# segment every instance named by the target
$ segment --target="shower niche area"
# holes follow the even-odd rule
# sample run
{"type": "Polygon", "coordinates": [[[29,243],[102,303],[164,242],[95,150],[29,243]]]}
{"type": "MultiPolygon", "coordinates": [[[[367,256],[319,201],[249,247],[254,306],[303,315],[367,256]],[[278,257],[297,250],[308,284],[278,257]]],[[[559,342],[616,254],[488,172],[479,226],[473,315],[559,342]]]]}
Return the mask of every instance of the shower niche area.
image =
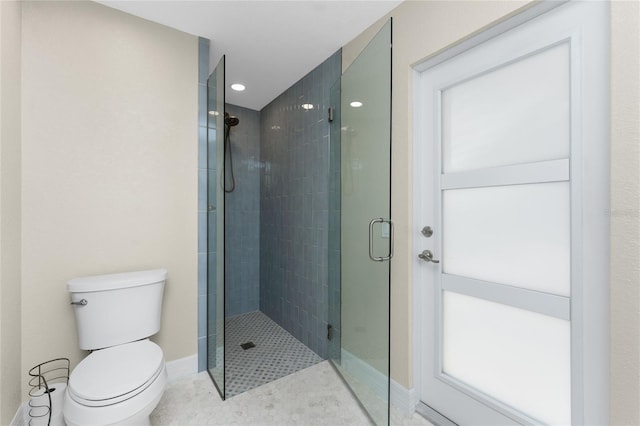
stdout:
{"type": "Polygon", "coordinates": [[[371,228],[371,218],[384,218],[389,223],[390,111],[390,23],[381,41],[373,41],[343,76],[341,49],[335,53],[259,111],[224,103],[224,56],[206,82],[206,140],[200,144],[200,191],[201,197],[199,226],[200,244],[199,271],[204,280],[199,307],[199,369],[208,371],[223,400],[329,359],[377,424],[388,424],[388,391],[389,349],[388,306],[389,262],[372,261],[367,246],[379,254],[391,252],[391,241],[380,227],[371,228]],[[350,105],[341,92],[365,102],[365,107],[341,114],[350,105]],[[381,60],[382,85],[371,68],[381,60]],[[374,144],[378,136],[385,141],[381,147],[374,144]],[[348,222],[354,233],[340,225],[348,222]],[[375,149],[375,157],[362,155],[375,149]],[[373,63],[361,62],[369,55],[373,63]],[[360,269],[370,269],[365,276],[360,269]],[[368,239],[362,240],[362,230],[368,239]]]}

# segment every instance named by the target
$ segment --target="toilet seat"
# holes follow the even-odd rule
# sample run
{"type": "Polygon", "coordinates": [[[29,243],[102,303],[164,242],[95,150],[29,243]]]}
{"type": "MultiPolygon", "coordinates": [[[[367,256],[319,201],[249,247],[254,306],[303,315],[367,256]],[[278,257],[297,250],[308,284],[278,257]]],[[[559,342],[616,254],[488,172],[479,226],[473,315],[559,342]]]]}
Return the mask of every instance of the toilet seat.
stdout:
{"type": "Polygon", "coordinates": [[[99,350],[92,353],[78,364],[70,376],[67,391],[72,400],[82,405],[90,407],[101,407],[116,404],[138,395],[150,386],[164,370],[164,360],[162,348],[147,339],[99,350]]]}

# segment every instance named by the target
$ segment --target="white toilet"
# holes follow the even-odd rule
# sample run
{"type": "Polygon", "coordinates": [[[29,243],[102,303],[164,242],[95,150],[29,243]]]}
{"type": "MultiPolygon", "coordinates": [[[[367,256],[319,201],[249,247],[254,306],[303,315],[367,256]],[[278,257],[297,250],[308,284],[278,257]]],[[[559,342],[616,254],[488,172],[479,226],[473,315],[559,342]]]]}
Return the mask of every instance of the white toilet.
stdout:
{"type": "Polygon", "coordinates": [[[64,400],[63,415],[68,426],[150,425],[149,416],[160,400],[166,384],[166,368],[162,349],[147,338],[159,331],[163,293],[167,271],[162,269],[78,278],[69,281],[67,286],[75,313],[80,348],[93,351],[76,366],[70,376],[64,400]]]}

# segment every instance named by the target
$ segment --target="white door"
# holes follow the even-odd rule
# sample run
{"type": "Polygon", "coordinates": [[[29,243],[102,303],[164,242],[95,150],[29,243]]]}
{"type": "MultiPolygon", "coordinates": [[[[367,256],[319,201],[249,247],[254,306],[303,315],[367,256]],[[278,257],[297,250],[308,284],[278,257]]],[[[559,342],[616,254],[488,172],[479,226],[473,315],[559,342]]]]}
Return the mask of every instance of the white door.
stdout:
{"type": "Polygon", "coordinates": [[[485,425],[520,424],[607,424],[607,411],[608,199],[608,5],[604,2],[567,3],[553,8],[544,4],[545,13],[534,10],[453,52],[425,63],[416,74],[417,91],[414,181],[415,208],[414,221],[416,258],[414,276],[420,348],[417,353],[421,402],[457,423],[485,425]],[[419,232],[429,225],[434,234],[419,232]]]}

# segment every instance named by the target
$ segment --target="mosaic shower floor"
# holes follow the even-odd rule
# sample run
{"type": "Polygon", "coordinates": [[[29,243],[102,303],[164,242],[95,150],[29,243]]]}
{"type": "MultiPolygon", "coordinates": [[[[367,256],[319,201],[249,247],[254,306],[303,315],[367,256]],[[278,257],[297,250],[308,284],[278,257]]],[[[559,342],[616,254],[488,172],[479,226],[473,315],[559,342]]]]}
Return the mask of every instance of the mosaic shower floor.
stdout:
{"type": "Polygon", "coordinates": [[[225,378],[226,398],[231,397],[309,367],[322,361],[323,359],[260,311],[256,311],[229,318],[225,321],[226,340],[225,345],[225,378]],[[255,346],[245,350],[240,345],[251,341],[255,346]]]}

